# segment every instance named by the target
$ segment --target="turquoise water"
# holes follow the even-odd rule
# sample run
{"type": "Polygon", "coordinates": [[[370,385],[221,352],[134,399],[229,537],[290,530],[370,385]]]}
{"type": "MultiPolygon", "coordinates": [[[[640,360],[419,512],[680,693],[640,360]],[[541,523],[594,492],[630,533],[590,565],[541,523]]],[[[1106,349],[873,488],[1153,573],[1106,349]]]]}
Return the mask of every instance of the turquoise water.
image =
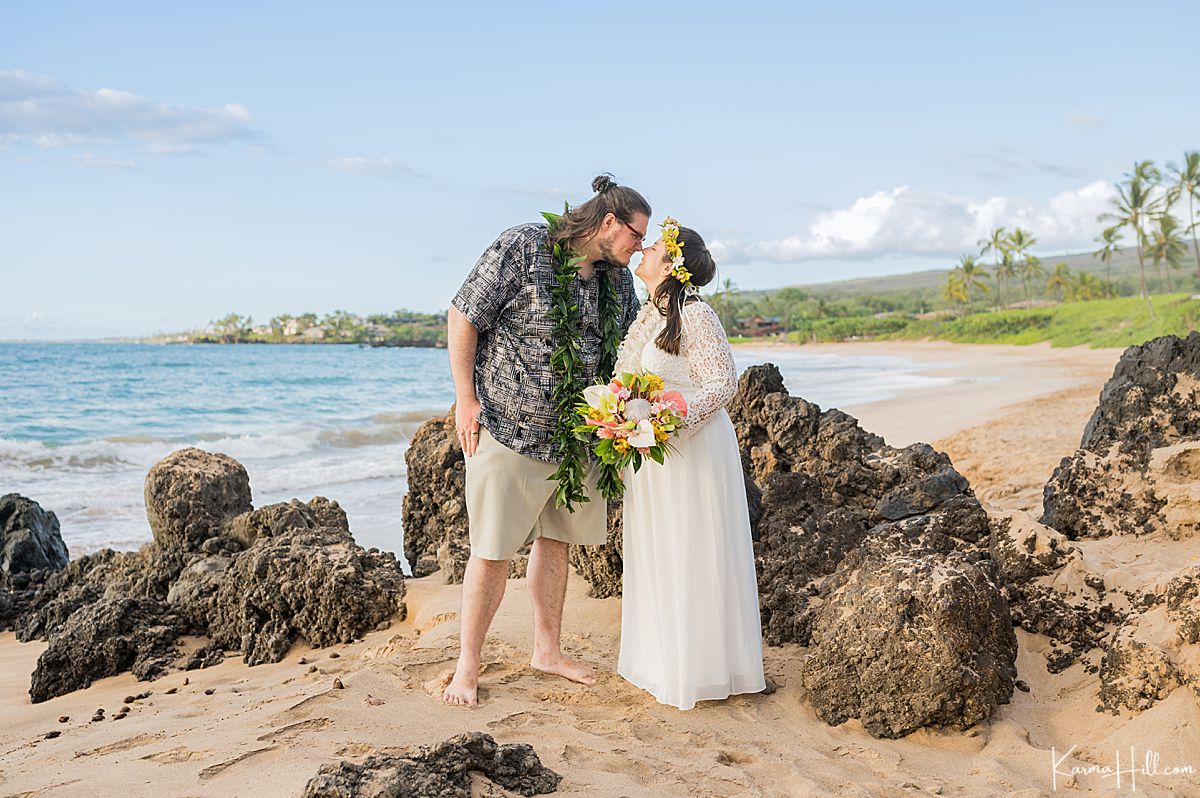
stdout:
{"type": "MultiPolygon", "coordinates": [[[[255,505],[317,495],[336,499],[347,511],[355,537],[362,545],[401,550],[401,502],[407,486],[404,454],[411,436],[424,420],[445,414],[455,397],[445,349],[364,348],[352,345],[164,345],[85,343],[0,343],[0,494],[18,491],[57,513],[72,557],[107,546],[130,550],[150,539],[142,493],[145,474],[158,459],[181,447],[194,446],[231,455],[248,468],[255,505]]],[[[739,369],[769,360],[780,366],[790,391],[828,408],[886,399],[908,390],[946,381],[917,373],[930,367],[895,357],[848,357],[791,350],[736,350],[739,369]]]]}

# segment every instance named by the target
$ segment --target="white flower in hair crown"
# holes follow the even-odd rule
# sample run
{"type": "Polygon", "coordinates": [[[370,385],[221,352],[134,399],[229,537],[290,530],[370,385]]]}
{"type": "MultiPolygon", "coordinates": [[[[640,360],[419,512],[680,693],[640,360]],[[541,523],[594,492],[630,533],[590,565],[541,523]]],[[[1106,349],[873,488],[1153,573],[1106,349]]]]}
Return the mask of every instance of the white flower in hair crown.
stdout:
{"type": "Polygon", "coordinates": [[[683,244],[678,241],[679,231],[678,221],[668,216],[661,224],[662,235],[671,267],[670,272],[678,281],[686,286],[690,283],[691,274],[684,266],[685,259],[682,250],[683,244]]]}

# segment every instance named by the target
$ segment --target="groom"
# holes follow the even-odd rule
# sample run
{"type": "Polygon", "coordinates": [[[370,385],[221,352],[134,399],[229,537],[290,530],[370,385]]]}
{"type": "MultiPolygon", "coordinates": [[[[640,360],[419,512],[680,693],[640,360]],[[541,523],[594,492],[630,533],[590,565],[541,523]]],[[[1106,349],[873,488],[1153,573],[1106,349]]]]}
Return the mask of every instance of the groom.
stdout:
{"type": "MultiPolygon", "coordinates": [[[[560,420],[550,397],[556,379],[550,363],[555,344],[551,314],[555,264],[547,245],[551,235],[546,224],[522,224],[504,231],[482,255],[455,296],[448,317],[448,347],[456,394],[456,428],[466,459],[465,486],[471,553],[464,575],[459,656],[454,676],[442,695],[449,704],[476,704],[481,651],[485,636],[505,591],[510,559],[523,545],[533,543],[526,573],[535,616],[531,667],[589,685],[595,681],[594,671],[565,657],[560,648],[561,619],[567,580],[569,543],[595,545],[606,542],[606,505],[590,472],[585,483],[591,500],[571,511],[555,506],[557,458],[553,438],[560,420]]],[[[611,375],[597,374],[602,342],[598,270],[606,270],[619,304],[620,334],[624,335],[640,309],[627,263],[642,247],[652,209],[639,193],[602,175],[591,184],[596,196],[564,214],[556,228],[556,241],[583,258],[569,288],[570,302],[579,305],[579,376],[584,386],[611,375]]]]}

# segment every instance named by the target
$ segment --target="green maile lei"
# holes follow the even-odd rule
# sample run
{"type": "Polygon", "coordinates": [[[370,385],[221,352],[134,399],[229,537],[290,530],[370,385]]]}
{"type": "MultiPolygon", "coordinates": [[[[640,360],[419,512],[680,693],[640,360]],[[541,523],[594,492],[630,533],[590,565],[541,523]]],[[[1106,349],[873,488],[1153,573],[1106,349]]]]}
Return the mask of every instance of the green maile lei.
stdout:
{"type": "MultiPolygon", "coordinates": [[[[581,314],[579,306],[571,301],[570,285],[577,278],[583,258],[553,239],[562,215],[543,211],[550,235],[548,246],[554,263],[554,278],[551,289],[552,354],[550,367],[557,380],[550,397],[559,421],[553,439],[560,461],[559,467],[549,479],[558,483],[555,493],[555,505],[575,513],[576,505],[589,501],[584,485],[587,456],[586,436],[574,432],[582,420],[577,410],[583,398],[584,380],[580,373],[584,365],[580,354],[581,314]]],[[[614,372],[621,333],[621,301],[606,269],[597,272],[601,343],[598,374],[602,380],[614,372]]],[[[619,470],[613,465],[597,463],[599,491],[609,498],[621,495],[622,482],[619,470]]]]}

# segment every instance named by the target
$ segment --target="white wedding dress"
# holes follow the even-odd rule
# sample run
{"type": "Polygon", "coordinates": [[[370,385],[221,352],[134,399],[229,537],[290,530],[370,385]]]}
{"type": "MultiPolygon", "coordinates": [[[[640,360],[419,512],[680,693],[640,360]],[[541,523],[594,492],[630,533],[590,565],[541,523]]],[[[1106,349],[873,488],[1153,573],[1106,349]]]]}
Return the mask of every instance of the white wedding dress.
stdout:
{"type": "Polygon", "coordinates": [[[654,341],[666,321],[652,304],[647,302],[619,348],[616,373],[645,369],[662,377],[668,390],[679,390],[689,405],[685,434],[671,439],[676,449],[661,466],[648,458],[637,473],[627,468],[623,513],[623,599],[618,674],[656,697],[658,702],[690,710],[696,702],[764,690],[762,643],[754,554],[738,443],[726,406],[737,389],[737,373],[730,347],[714,309],[700,300],[685,307],[681,354],[672,356],[658,348],[654,341]]]}

